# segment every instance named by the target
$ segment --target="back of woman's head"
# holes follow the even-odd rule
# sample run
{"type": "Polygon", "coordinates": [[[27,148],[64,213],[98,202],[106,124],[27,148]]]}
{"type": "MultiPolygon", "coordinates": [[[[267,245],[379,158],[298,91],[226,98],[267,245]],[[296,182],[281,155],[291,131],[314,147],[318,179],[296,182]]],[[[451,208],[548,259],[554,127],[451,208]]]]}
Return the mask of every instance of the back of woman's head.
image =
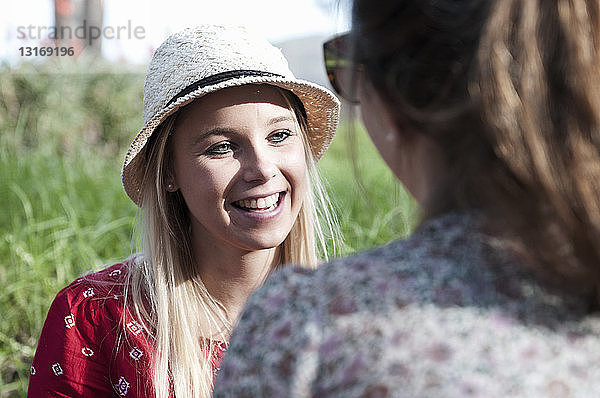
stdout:
{"type": "Polygon", "coordinates": [[[487,213],[507,238],[512,238],[543,275],[552,275],[563,283],[570,280],[591,291],[600,281],[600,28],[600,3],[595,0],[500,0],[494,1],[458,0],[354,0],[353,29],[357,61],[365,65],[367,76],[389,108],[400,131],[409,138],[411,134],[426,134],[440,145],[449,166],[448,189],[427,211],[431,213],[449,208],[476,207],[487,213]]]}

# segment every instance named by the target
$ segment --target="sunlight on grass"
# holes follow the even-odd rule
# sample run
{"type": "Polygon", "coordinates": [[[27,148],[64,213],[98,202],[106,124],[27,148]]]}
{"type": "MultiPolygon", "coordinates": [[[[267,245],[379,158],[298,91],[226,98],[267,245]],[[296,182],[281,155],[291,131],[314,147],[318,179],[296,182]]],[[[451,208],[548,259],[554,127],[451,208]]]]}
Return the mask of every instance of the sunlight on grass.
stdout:
{"type": "Polygon", "coordinates": [[[380,245],[388,241],[407,236],[416,224],[417,210],[415,202],[396,179],[380,157],[361,124],[342,122],[339,131],[330,148],[319,163],[319,168],[328,184],[328,190],[339,218],[346,246],[343,251],[346,254],[380,245]],[[354,140],[354,152],[350,140],[354,140]]]}

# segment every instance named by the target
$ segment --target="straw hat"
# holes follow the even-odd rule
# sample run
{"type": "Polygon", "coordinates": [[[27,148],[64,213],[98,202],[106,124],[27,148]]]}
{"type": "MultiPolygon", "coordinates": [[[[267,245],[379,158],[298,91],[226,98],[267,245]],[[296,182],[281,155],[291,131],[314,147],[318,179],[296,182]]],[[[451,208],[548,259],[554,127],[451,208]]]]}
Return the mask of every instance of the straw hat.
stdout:
{"type": "Polygon", "coordinates": [[[339,101],[331,91],[316,84],[295,78],[281,52],[265,40],[251,34],[242,27],[207,25],[201,25],[172,35],[156,50],[150,63],[145,82],[143,97],[143,108],[144,126],[131,144],[125,157],[122,172],[122,181],[126,193],[137,205],[141,205],[140,190],[144,168],[143,150],[149,138],[162,122],[181,107],[205,95],[224,88],[249,84],[269,84],[289,90],[297,96],[305,108],[308,124],[308,142],[317,161],[330,145],[337,127],[339,114],[339,101]]]}

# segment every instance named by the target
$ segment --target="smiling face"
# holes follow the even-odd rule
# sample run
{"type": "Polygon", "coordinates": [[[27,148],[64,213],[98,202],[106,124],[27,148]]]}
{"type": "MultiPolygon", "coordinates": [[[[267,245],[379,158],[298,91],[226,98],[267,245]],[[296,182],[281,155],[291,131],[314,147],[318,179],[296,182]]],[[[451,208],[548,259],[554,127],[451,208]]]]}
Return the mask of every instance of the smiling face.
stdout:
{"type": "Polygon", "coordinates": [[[296,220],[308,187],[306,162],[302,134],[294,115],[283,96],[276,88],[268,86],[247,85],[221,90],[195,101],[181,110],[176,123],[172,144],[174,162],[171,190],[180,190],[189,210],[192,228],[192,240],[196,246],[213,249],[252,251],[278,247],[287,236],[296,220]]]}

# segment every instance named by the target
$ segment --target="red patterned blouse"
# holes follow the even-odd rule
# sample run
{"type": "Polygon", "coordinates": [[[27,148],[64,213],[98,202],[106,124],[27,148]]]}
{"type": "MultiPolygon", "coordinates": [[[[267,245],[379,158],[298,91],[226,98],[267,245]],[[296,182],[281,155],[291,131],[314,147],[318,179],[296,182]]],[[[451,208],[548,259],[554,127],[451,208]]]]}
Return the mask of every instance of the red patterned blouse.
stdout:
{"type": "MultiPolygon", "coordinates": [[[[124,302],[124,290],[126,269],[131,259],[78,279],[59,292],[51,306],[44,325],[30,372],[28,397],[148,397],[154,393],[150,367],[154,353],[151,338],[126,309],[124,302]]],[[[214,371],[218,369],[225,347],[221,343],[220,350],[212,360],[214,371]]]]}

